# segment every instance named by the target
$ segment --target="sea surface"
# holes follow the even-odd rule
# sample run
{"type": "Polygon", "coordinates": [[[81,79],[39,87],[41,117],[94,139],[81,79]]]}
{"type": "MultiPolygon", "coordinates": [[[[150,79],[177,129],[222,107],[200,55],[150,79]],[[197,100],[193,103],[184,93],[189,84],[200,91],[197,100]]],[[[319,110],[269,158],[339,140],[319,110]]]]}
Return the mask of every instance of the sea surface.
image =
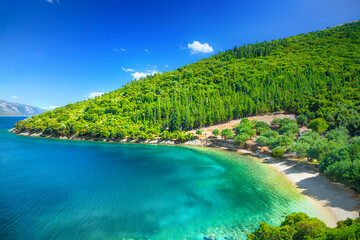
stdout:
{"type": "Polygon", "coordinates": [[[24,118],[14,117],[0,117],[0,239],[83,240],[104,239],[108,240],[117,239],[203,239],[206,234],[215,234],[218,238],[243,239],[263,221],[279,225],[286,214],[296,211],[304,211],[312,216],[323,217],[320,212],[283,177],[272,168],[253,158],[241,156],[230,152],[199,148],[94,142],[48,139],[19,136],[8,131],[14,123],[24,118]]]}

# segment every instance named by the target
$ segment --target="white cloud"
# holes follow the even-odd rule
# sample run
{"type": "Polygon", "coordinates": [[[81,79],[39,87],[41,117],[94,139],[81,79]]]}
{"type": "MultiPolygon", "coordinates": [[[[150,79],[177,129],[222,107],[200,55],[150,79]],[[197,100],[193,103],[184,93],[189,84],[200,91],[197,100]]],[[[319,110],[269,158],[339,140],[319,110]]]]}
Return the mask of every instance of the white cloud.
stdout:
{"type": "Polygon", "coordinates": [[[147,49],[145,49],[145,52],[148,54],[150,54],[150,51],[147,49]]]}
{"type": "Polygon", "coordinates": [[[59,4],[59,0],[44,0],[49,3],[51,3],[49,4],[55,3],[59,4]]]}
{"type": "Polygon", "coordinates": [[[202,53],[212,53],[214,51],[212,47],[207,43],[203,43],[203,44],[198,41],[193,41],[193,43],[187,45],[190,50],[191,50],[191,54],[202,53]]]}
{"type": "Polygon", "coordinates": [[[145,72],[136,72],[131,74],[134,78],[136,80],[143,78],[149,75],[153,75],[157,73],[160,73],[156,70],[148,70],[145,72]]]}
{"type": "Polygon", "coordinates": [[[122,67],[122,70],[126,72],[134,72],[135,70],[134,69],[126,68],[122,67]]]}
{"type": "Polygon", "coordinates": [[[52,110],[59,107],[60,106],[49,106],[47,107],[39,107],[46,110],[52,110]]]}
{"type": "Polygon", "coordinates": [[[16,96],[10,96],[10,98],[15,99],[20,99],[22,97],[16,96]]]}
{"type": "Polygon", "coordinates": [[[113,51],[117,52],[121,52],[119,51],[124,52],[127,50],[123,48],[117,49],[119,48],[113,48],[113,51]]]}
{"type": "Polygon", "coordinates": [[[91,93],[87,94],[89,95],[84,95],[84,97],[89,98],[93,98],[97,96],[100,96],[104,94],[103,92],[93,92],[91,93]]]}
{"type": "Polygon", "coordinates": [[[181,45],[179,45],[180,49],[184,50],[188,48],[181,45]]]}

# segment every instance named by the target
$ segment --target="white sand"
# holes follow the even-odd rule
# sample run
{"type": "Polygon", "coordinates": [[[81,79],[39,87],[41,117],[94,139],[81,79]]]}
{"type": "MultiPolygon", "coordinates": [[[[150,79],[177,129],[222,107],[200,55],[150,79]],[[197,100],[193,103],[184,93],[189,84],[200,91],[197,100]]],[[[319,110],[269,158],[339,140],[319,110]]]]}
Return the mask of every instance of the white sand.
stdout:
{"type": "Polygon", "coordinates": [[[268,157],[263,159],[263,162],[274,167],[299,189],[303,194],[309,197],[326,215],[325,223],[331,227],[336,227],[336,222],[342,220],[349,218],[355,219],[355,218],[359,217],[360,203],[360,197],[355,191],[350,188],[345,186],[342,184],[329,181],[325,176],[320,174],[316,171],[311,169],[311,167],[284,160],[276,160],[268,157]]]}

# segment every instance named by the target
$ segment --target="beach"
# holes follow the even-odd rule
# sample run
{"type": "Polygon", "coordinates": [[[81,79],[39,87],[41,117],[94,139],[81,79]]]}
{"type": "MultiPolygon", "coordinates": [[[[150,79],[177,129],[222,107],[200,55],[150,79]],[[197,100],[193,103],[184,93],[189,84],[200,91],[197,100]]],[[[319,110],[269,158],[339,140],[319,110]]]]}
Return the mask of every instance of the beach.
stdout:
{"type": "Polygon", "coordinates": [[[308,166],[287,160],[279,160],[268,157],[261,157],[261,161],[265,164],[267,164],[273,167],[284,176],[300,190],[302,194],[308,197],[323,211],[327,218],[325,222],[329,227],[337,227],[336,222],[350,218],[354,219],[359,217],[360,201],[359,194],[352,189],[340,183],[333,182],[328,179],[317,171],[308,166]]]}

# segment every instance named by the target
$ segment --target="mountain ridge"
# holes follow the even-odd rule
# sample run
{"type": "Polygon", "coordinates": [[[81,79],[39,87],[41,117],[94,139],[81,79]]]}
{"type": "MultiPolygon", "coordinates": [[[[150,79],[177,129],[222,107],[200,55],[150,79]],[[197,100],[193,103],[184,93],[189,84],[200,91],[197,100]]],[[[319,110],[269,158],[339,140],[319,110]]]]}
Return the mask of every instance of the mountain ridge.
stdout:
{"type": "Polygon", "coordinates": [[[0,99],[0,116],[31,116],[35,115],[40,114],[46,111],[47,110],[43,109],[33,106],[12,102],[7,101],[3,100],[0,99]]]}

